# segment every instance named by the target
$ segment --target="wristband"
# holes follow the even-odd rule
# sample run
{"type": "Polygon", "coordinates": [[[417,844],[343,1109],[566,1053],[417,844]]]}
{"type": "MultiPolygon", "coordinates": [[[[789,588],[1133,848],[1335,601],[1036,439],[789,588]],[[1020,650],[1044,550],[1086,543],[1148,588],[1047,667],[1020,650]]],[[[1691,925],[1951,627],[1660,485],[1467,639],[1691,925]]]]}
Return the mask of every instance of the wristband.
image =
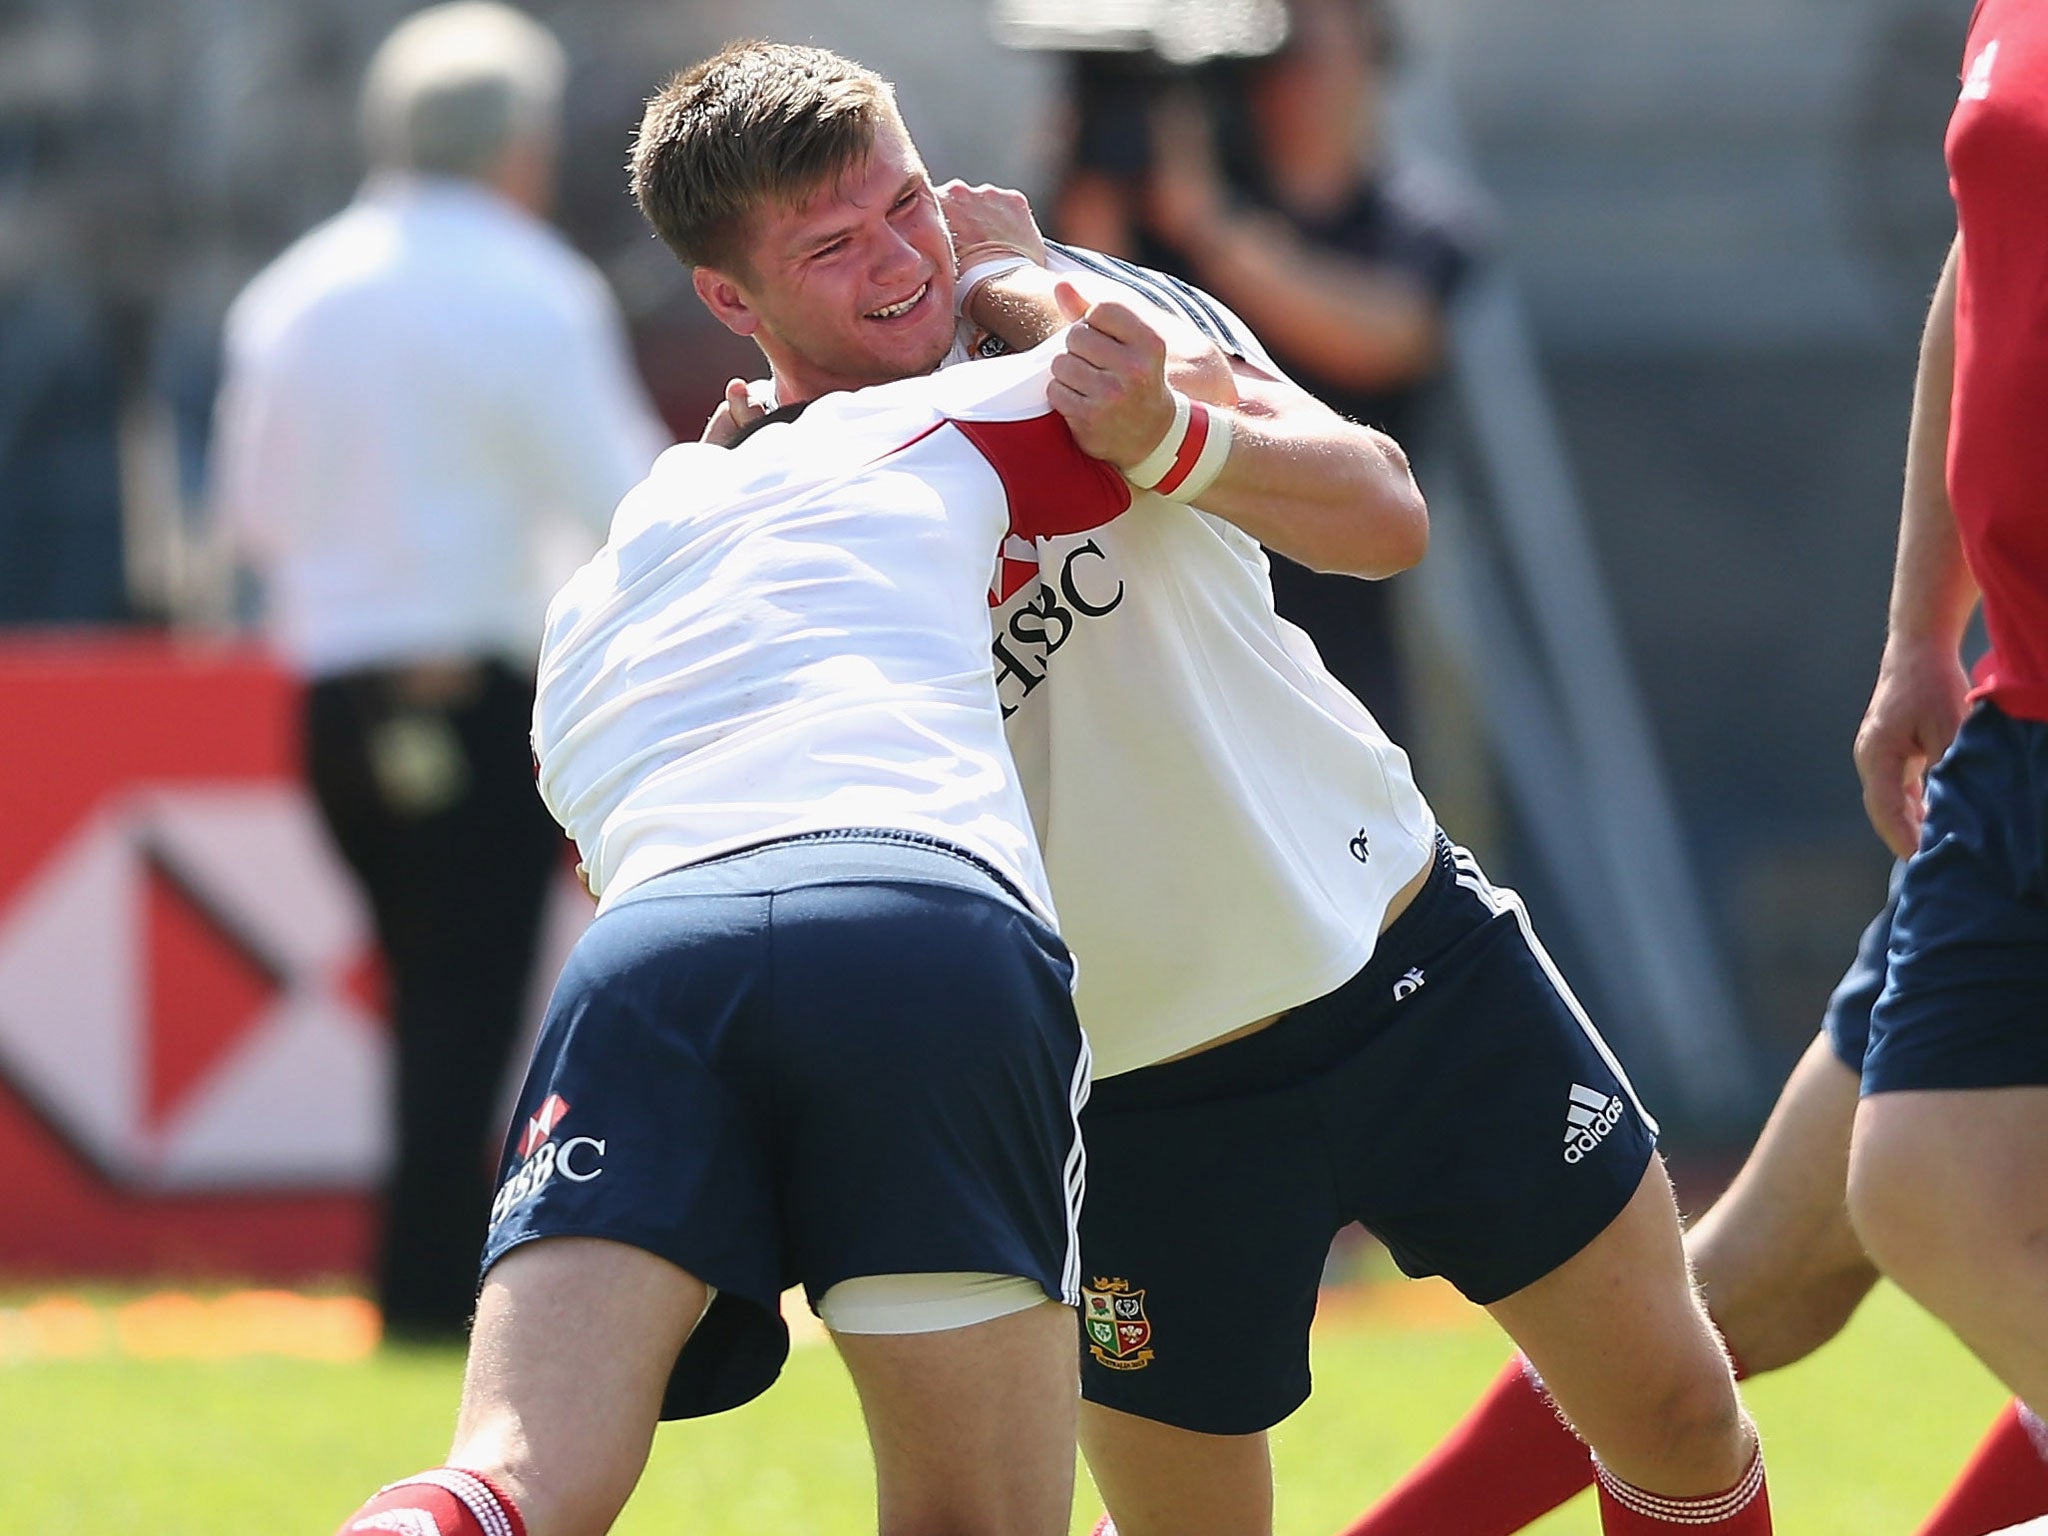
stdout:
{"type": "Polygon", "coordinates": [[[955,305],[957,314],[964,316],[969,301],[975,290],[988,281],[1026,266],[1036,265],[1030,257],[1021,253],[1012,252],[993,256],[977,261],[960,272],[956,282],[955,305]]]}
{"type": "Polygon", "coordinates": [[[1228,460],[1234,429],[1229,414],[1192,400],[1177,390],[1171,392],[1175,418],[1157,446],[1139,463],[1124,471],[1125,478],[1137,487],[1183,503],[1192,502],[1214,483],[1228,460]]]}

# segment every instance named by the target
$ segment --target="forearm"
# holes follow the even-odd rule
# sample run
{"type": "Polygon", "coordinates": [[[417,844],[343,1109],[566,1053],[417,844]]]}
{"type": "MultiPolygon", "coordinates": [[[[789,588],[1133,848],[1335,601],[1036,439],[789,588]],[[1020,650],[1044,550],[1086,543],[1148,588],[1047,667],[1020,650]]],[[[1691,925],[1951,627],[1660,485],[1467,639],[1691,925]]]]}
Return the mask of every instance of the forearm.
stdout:
{"type": "MultiPolygon", "coordinates": [[[[1186,322],[1140,300],[1119,285],[1097,280],[1096,296],[1139,308],[1165,345],[1167,383],[1225,414],[1232,433],[1230,450],[1217,476],[1193,498],[1201,509],[1234,523],[1262,544],[1314,569],[1370,577],[1388,576],[1418,563],[1427,549],[1427,511],[1402,450],[1389,437],[1340,416],[1294,384],[1268,377],[1246,364],[1233,364],[1186,322]]],[[[1051,289],[1066,276],[1021,267],[970,295],[969,318],[1016,346],[1036,345],[1063,322],[1051,289]]],[[[1092,432],[1081,438],[1085,449],[1129,469],[1155,447],[1156,434],[1134,442],[1125,434],[1120,452],[1092,432]]]]}
{"type": "Polygon", "coordinates": [[[1069,282],[1092,301],[1111,296],[1144,309],[1149,320],[1167,344],[1167,383],[1191,397],[1213,405],[1234,405],[1239,399],[1231,360],[1182,317],[1162,310],[1131,290],[1089,273],[1060,274],[1029,264],[982,283],[970,297],[966,318],[1016,350],[1028,350],[1049,339],[1067,323],[1053,294],[1058,282],[1069,282]]]}
{"type": "Polygon", "coordinates": [[[1901,519],[1889,613],[1887,648],[1953,659],[1977,599],[1977,588],[1966,564],[1947,491],[1946,462],[1953,385],[1958,245],[1952,248],[1940,277],[1923,334],[1909,431],[1901,519]]]}
{"type": "Polygon", "coordinates": [[[1443,341],[1439,309],[1423,286],[1405,273],[1382,270],[1344,256],[1317,252],[1279,220],[1236,214],[1217,222],[1187,247],[1196,280],[1238,313],[1268,345],[1332,385],[1364,390],[1397,386],[1426,374],[1439,360],[1443,341]]]}
{"type": "Polygon", "coordinates": [[[1389,437],[1341,417],[1292,386],[1246,377],[1239,380],[1244,399],[1231,415],[1234,432],[1229,456],[1216,480],[1198,498],[1201,509],[1228,520],[1271,549],[1313,569],[1371,578],[1390,576],[1418,564],[1428,548],[1427,508],[1402,449],[1389,437]]]}

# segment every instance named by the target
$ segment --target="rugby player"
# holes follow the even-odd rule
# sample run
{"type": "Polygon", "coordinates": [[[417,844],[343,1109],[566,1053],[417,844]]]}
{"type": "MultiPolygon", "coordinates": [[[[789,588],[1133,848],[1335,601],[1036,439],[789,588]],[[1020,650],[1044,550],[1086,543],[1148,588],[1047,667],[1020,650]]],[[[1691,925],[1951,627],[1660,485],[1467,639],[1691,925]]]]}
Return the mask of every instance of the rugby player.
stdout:
{"type": "MultiPolygon", "coordinates": [[[[1122,300],[1096,303],[1070,330],[1050,398],[1089,448],[1100,401],[1152,400],[1158,447],[1131,474],[1149,492],[1121,519],[1089,534],[1008,541],[995,591],[995,665],[1014,750],[1081,969],[1077,998],[1097,1056],[1098,1091],[1084,1119],[1095,1177],[1084,1219],[1083,1440],[1096,1481],[1123,1536],[1264,1536],[1272,1524],[1266,1431],[1307,1396],[1307,1330],[1330,1237],[1362,1218],[1411,1273],[1444,1273],[1504,1324],[1597,1455],[1605,1531],[1768,1532],[1761,1457],[1719,1341],[1693,1295],[1652,1120],[1531,932],[1524,909],[1441,834],[1399,751],[1273,610],[1261,542],[1316,568],[1385,576],[1421,558],[1427,523],[1397,445],[1330,412],[1280,376],[1254,337],[1205,294],[1122,263],[1044,245],[1016,196],[946,188],[971,319],[1010,346],[1034,345],[1109,283],[1122,300]],[[1190,327],[1229,376],[1167,345],[1190,327]]],[[[924,195],[924,171],[892,111],[847,179],[868,189],[770,261],[719,261],[679,246],[712,312],[763,347],[779,412],[819,397],[821,375],[867,381],[918,360],[872,323],[898,309],[849,312],[808,263],[849,261],[876,273],[904,263],[895,209],[924,195]]],[[[679,124],[736,101],[777,100],[797,82],[874,78],[821,50],[742,43],[676,80],[649,108],[635,167],[679,124]]],[[[897,285],[907,316],[946,293],[938,273],[897,285]]],[[[753,413],[759,396],[736,385],[713,432],[753,413]]]]}
{"type": "Polygon", "coordinates": [[[1969,21],[1959,93],[1944,143],[1958,230],[1934,293],[1918,359],[1885,651],[1854,749],[1872,827],[1907,862],[1898,897],[1885,989],[1874,1011],[1851,1147],[1849,1199],[1852,1220],[1876,1264],[1954,1331],[2026,1403],[2048,1410],[2048,766],[2048,523],[2040,511],[2048,470],[2039,412],[2048,392],[2048,352],[2041,321],[2048,276],[2048,236],[2032,178],[2048,161],[2048,14],[2019,0],[1979,0],[1969,21]],[[1980,604],[1990,647],[1971,679],[1959,661],[1964,632],[1980,604]]]}
{"type": "MultiPolygon", "coordinates": [[[[358,1536],[584,1536],[608,1529],[642,1469],[657,1419],[715,1412],[748,1400],[775,1378],[788,1345],[777,1298],[801,1282],[847,1360],[871,1432],[883,1531],[1048,1536],[1067,1530],[1075,1456],[1078,1124],[1089,1068],[1040,858],[1006,744],[988,647],[986,594],[1002,542],[1091,528],[1124,511],[1134,494],[1118,470],[1083,454],[1046,399],[1063,345],[872,390],[829,362],[808,378],[829,399],[736,448],[678,447],[619,507],[605,549],[554,600],[542,649],[534,739],[541,795],[577,843],[600,908],[557,983],[504,1156],[455,1440],[448,1464],[384,1488],[342,1526],[358,1536]]],[[[883,92],[819,88],[739,135],[751,166],[765,147],[781,156],[697,205],[690,234],[763,263],[814,248],[815,219],[869,233],[871,129],[892,117],[883,92]]],[[[952,345],[951,248],[931,188],[895,174],[877,216],[896,250],[895,266],[808,264],[845,328],[902,372],[926,372],[952,345]]],[[[1157,431],[1127,400],[1099,399],[1089,415],[1095,441],[1112,463],[1141,464],[1157,431]]]]}
{"type": "MultiPolygon", "coordinates": [[[[2048,614],[2037,498],[2048,475],[2035,425],[2048,371],[2036,324],[2048,249],[2029,179],[2048,149],[2048,35],[2037,7],[1990,0],[1975,7],[1946,147],[1961,227],[1930,302],[1915,384],[1887,648],[1855,749],[1867,810],[1876,831],[1905,863],[1829,1008],[1827,1035],[1800,1062],[1742,1175],[1687,1239],[1707,1300],[1743,1365],[1758,1372],[1798,1359],[1837,1332],[1882,1268],[1945,1320],[2007,1384],[2040,1403],[2048,1388],[2048,1277],[2041,1237],[2048,1220],[2048,1036],[2041,1027],[2047,949],[2037,836],[2044,798],[2033,768],[2048,719],[2048,614]],[[1992,645],[1973,686],[1958,661],[1964,630],[1981,596],[1992,645]]],[[[1459,1526],[1479,1536],[1516,1530],[1584,1483],[1584,1460],[1548,1429],[1528,1383],[1511,1367],[1447,1444],[1348,1535],[1423,1536],[1483,1485],[1487,1518],[1459,1526]]],[[[2008,1403],[1919,1536],[1973,1536],[2048,1509],[2048,1427],[2018,1398],[2008,1403]]]]}

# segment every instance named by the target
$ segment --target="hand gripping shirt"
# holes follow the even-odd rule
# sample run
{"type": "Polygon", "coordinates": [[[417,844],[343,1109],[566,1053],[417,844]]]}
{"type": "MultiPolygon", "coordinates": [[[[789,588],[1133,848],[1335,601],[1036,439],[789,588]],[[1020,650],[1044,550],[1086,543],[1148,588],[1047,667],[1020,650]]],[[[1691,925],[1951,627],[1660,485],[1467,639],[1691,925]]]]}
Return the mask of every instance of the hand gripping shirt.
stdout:
{"type": "MultiPolygon", "coordinates": [[[[1008,537],[992,595],[996,676],[1010,738],[1041,839],[1065,938],[1081,962],[1076,998],[1100,1079],[1152,1063],[1334,990],[1371,957],[1388,903],[1431,857],[1436,823],[1401,750],[1324,668],[1309,637],[1275,614],[1264,550],[1230,522],[1140,491],[1128,513],[1097,530],[1008,537]]],[[[1054,269],[1095,269],[1188,318],[1228,352],[1282,377],[1244,324],[1198,289],[1107,257],[1054,247],[1054,269]]]]}
{"type": "Polygon", "coordinates": [[[989,648],[987,595],[1001,542],[1100,527],[1127,507],[1132,492],[1117,471],[1083,456],[1045,398],[1053,347],[819,400],[797,421],[765,427],[734,449],[676,446],[620,505],[605,546],[554,598],[540,660],[533,737],[541,795],[581,850],[602,910],[634,885],[672,869],[780,837],[842,829],[887,829],[933,836],[987,861],[1050,920],[1052,901],[1004,736],[989,648]]]}

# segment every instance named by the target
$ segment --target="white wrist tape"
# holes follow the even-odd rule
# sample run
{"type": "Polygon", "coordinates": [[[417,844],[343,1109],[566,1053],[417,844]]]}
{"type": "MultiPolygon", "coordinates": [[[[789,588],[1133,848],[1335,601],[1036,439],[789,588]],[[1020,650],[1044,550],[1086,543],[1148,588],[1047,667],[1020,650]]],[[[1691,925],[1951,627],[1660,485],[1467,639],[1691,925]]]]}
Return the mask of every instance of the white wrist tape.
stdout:
{"type": "Polygon", "coordinates": [[[1194,501],[1214,483],[1227,462],[1234,430],[1229,414],[1188,398],[1177,390],[1171,391],[1174,407],[1174,420],[1156,447],[1140,463],[1124,471],[1125,478],[1138,487],[1184,503],[1194,501]]]}
{"type": "Polygon", "coordinates": [[[956,281],[955,301],[957,314],[964,315],[968,303],[973,293],[981,284],[1026,266],[1035,265],[1030,258],[1018,252],[989,257],[977,262],[962,271],[956,281]]]}

